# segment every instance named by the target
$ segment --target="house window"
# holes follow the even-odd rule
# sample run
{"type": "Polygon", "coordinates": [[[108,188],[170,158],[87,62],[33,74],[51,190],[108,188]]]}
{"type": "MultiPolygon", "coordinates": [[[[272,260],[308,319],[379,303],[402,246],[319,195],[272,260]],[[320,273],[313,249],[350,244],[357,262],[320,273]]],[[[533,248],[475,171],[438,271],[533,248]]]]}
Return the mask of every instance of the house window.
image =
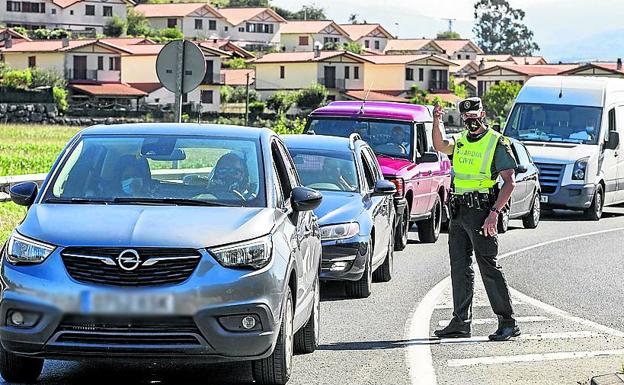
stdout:
{"type": "Polygon", "coordinates": [[[354,68],[354,74],[353,78],[355,79],[359,79],[360,75],[359,77],[359,72],[360,68],[356,66],[354,68]]]}
{"type": "Polygon", "coordinates": [[[369,40],[365,40],[364,43],[365,48],[368,48],[366,49],[370,48],[370,42],[369,40]]]}
{"type": "Polygon", "coordinates": [[[280,66],[280,79],[285,79],[285,66],[280,66]]]}
{"type": "Polygon", "coordinates": [[[228,26],[224,26],[224,31],[228,32],[227,31],[229,30],[228,26]]]}
{"type": "Polygon", "coordinates": [[[468,60],[470,59],[470,55],[465,55],[465,59],[468,60]]]}
{"type": "Polygon", "coordinates": [[[419,68],[419,73],[418,77],[420,82],[424,81],[424,70],[423,68],[419,68]]]}
{"type": "Polygon", "coordinates": [[[309,37],[307,36],[299,36],[299,46],[305,46],[309,45],[309,37]]]}
{"type": "Polygon", "coordinates": [[[121,66],[120,65],[120,57],[110,57],[109,60],[109,70],[114,71],[119,71],[121,66]]]}
{"type": "Polygon", "coordinates": [[[86,5],[85,8],[85,15],[92,16],[96,15],[95,14],[95,6],[93,5],[86,5]]]}
{"type": "Polygon", "coordinates": [[[194,20],[195,28],[196,30],[200,30],[203,29],[203,20],[201,19],[196,19],[194,20]]]}
{"type": "Polygon", "coordinates": [[[259,23],[247,23],[246,26],[246,30],[247,32],[256,33],[273,33],[273,25],[271,24],[259,23]]]}
{"type": "Polygon", "coordinates": [[[213,104],[213,91],[211,90],[201,90],[200,96],[200,100],[202,104],[213,104]]]}
{"type": "Polygon", "coordinates": [[[19,2],[11,1],[7,1],[7,11],[12,12],[20,12],[21,10],[21,3],[19,2]]]}
{"type": "Polygon", "coordinates": [[[458,54],[457,57],[458,61],[459,60],[461,59],[461,55],[458,54]]]}
{"type": "Polygon", "coordinates": [[[411,81],[415,80],[414,79],[414,72],[413,68],[406,68],[406,80],[411,81]]]}
{"type": "Polygon", "coordinates": [[[102,56],[98,56],[97,67],[98,70],[104,70],[104,57],[102,56]]]}
{"type": "Polygon", "coordinates": [[[374,43],[374,46],[376,50],[380,50],[380,41],[376,40],[374,43]]]}
{"type": "Polygon", "coordinates": [[[112,6],[103,6],[103,16],[106,17],[112,17],[113,15],[113,11],[112,6]]]}
{"type": "Polygon", "coordinates": [[[349,79],[350,77],[350,68],[349,66],[345,66],[344,69],[344,77],[345,79],[349,79]]]}
{"type": "Polygon", "coordinates": [[[57,10],[53,8],[52,10],[51,8],[51,14],[56,14],[56,12],[57,10]]]}
{"type": "Polygon", "coordinates": [[[173,18],[168,18],[167,21],[167,27],[170,28],[175,28],[177,25],[177,19],[173,18]]]}
{"type": "Polygon", "coordinates": [[[34,56],[29,56],[28,59],[28,67],[32,68],[36,67],[36,57],[34,56]]]}
{"type": "Polygon", "coordinates": [[[207,29],[211,30],[215,30],[217,29],[217,25],[216,20],[209,20],[209,28],[207,29]]]}
{"type": "Polygon", "coordinates": [[[330,43],[338,43],[340,39],[337,37],[324,37],[324,42],[325,44],[330,43]]]}
{"type": "Polygon", "coordinates": [[[245,28],[243,27],[239,27],[238,30],[240,32],[245,32],[245,28]]]}
{"type": "Polygon", "coordinates": [[[70,10],[70,15],[74,15],[74,10],[70,10]]]}

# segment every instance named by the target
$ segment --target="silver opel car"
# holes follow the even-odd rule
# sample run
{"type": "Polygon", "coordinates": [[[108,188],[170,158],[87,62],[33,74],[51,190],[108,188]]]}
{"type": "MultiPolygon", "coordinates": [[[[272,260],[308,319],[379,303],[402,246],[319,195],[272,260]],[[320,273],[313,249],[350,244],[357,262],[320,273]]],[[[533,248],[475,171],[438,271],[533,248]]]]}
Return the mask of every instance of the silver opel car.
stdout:
{"type": "Polygon", "coordinates": [[[76,359],[180,359],[212,362],[229,361],[252,361],[253,377],[260,384],[286,384],[291,374],[293,352],[313,352],[319,340],[319,275],[321,246],[319,226],[312,210],[322,201],[320,193],[301,186],[293,161],[278,136],[270,130],[229,126],[158,124],[94,126],[77,133],[62,152],[40,189],[33,183],[24,183],[11,187],[12,201],[29,207],[26,217],[2,248],[0,315],[0,374],[10,382],[33,382],[39,377],[45,358],[76,359]]]}

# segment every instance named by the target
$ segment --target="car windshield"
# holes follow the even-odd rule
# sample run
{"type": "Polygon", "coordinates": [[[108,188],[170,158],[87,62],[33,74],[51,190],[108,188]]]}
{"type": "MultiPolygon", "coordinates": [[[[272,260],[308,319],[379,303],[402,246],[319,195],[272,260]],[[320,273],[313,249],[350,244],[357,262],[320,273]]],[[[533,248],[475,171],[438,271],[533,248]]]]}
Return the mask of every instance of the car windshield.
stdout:
{"type": "Polygon", "coordinates": [[[44,199],[48,203],[64,203],[85,202],[137,204],[217,205],[265,207],[264,182],[260,149],[258,141],[218,137],[180,137],[148,135],[144,136],[86,136],[73,147],[53,179],[44,199]]]}
{"type": "Polygon", "coordinates": [[[597,144],[600,130],[601,108],[580,106],[543,104],[516,104],[505,130],[506,136],[524,141],[553,142],[581,143],[586,144],[597,144]]]}
{"type": "Polygon", "coordinates": [[[318,190],[354,192],[358,191],[359,185],[355,162],[352,154],[348,152],[342,152],[321,150],[299,149],[289,149],[295,163],[296,168],[303,184],[307,187],[318,190]]]}
{"type": "Polygon", "coordinates": [[[312,118],[307,130],[320,135],[325,135],[347,137],[353,133],[359,133],[362,138],[372,147],[375,153],[392,157],[408,159],[412,159],[413,124],[400,121],[393,122],[387,121],[353,119],[323,118],[312,118]]]}

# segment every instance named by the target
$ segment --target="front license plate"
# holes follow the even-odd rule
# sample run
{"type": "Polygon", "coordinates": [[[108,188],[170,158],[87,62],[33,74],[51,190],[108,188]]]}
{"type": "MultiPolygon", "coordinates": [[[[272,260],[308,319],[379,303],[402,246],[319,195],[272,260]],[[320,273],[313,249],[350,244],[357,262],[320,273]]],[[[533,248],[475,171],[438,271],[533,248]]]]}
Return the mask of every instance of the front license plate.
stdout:
{"type": "Polygon", "coordinates": [[[542,196],[544,195],[540,196],[540,202],[543,203],[548,203],[548,198],[550,197],[546,196],[542,196]]]}
{"type": "Polygon", "coordinates": [[[169,294],[107,293],[95,293],[90,296],[90,311],[94,313],[117,314],[170,314],[174,312],[174,300],[173,295],[169,294]]]}

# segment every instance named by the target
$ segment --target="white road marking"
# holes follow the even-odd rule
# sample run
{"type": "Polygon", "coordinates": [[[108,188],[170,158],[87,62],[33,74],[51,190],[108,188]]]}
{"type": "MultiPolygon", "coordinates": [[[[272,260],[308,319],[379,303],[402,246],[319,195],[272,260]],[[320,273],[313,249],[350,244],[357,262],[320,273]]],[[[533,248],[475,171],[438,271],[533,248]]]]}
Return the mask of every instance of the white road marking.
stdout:
{"type": "MultiPolygon", "coordinates": [[[[438,299],[451,283],[450,276],[447,276],[429,291],[415,308],[411,318],[408,319],[404,332],[404,338],[407,340],[422,341],[430,339],[430,324],[432,315],[438,299]]],[[[416,344],[406,347],[406,357],[410,373],[410,377],[412,385],[436,385],[437,381],[429,344],[416,344]]],[[[565,241],[580,238],[612,232],[623,231],[624,227],[610,229],[574,235],[543,242],[500,255],[498,260],[511,256],[538,248],[565,241]]],[[[593,324],[593,321],[585,320],[593,324]]],[[[557,308],[552,307],[553,310],[557,308]]]]}
{"type": "Polygon", "coordinates": [[[590,358],[594,357],[618,355],[624,355],[624,349],[617,349],[615,350],[594,351],[574,352],[562,352],[520,355],[482,357],[466,359],[452,359],[447,361],[447,365],[451,367],[500,364],[524,362],[534,362],[560,360],[571,359],[590,358]]]}
{"type": "MultiPolygon", "coordinates": [[[[558,332],[534,334],[522,334],[521,336],[512,338],[515,340],[547,340],[564,339],[587,338],[599,337],[601,334],[589,331],[580,331],[578,332],[558,332]]],[[[431,342],[432,346],[436,344],[441,345],[467,344],[489,342],[488,336],[475,336],[468,338],[454,338],[435,340],[431,342]]]]}
{"type": "MultiPolygon", "coordinates": [[[[515,317],[515,320],[519,323],[544,322],[547,321],[551,321],[552,319],[547,317],[541,316],[527,316],[523,317],[515,317]]],[[[473,319],[471,324],[475,325],[498,324],[498,319],[494,318],[485,318],[483,319],[473,319]]],[[[439,320],[439,326],[447,326],[451,320],[439,320]]]]}
{"type": "MultiPolygon", "coordinates": [[[[444,304],[439,304],[434,307],[435,310],[452,310],[453,308],[453,304],[451,303],[442,303],[444,304]]],[[[491,307],[490,303],[488,302],[480,301],[476,301],[472,303],[472,308],[483,307],[487,307],[487,308],[491,307]]],[[[513,303],[514,306],[525,304],[523,302],[519,301],[514,298],[513,303]]],[[[475,274],[477,270],[475,268],[475,274]]]]}

